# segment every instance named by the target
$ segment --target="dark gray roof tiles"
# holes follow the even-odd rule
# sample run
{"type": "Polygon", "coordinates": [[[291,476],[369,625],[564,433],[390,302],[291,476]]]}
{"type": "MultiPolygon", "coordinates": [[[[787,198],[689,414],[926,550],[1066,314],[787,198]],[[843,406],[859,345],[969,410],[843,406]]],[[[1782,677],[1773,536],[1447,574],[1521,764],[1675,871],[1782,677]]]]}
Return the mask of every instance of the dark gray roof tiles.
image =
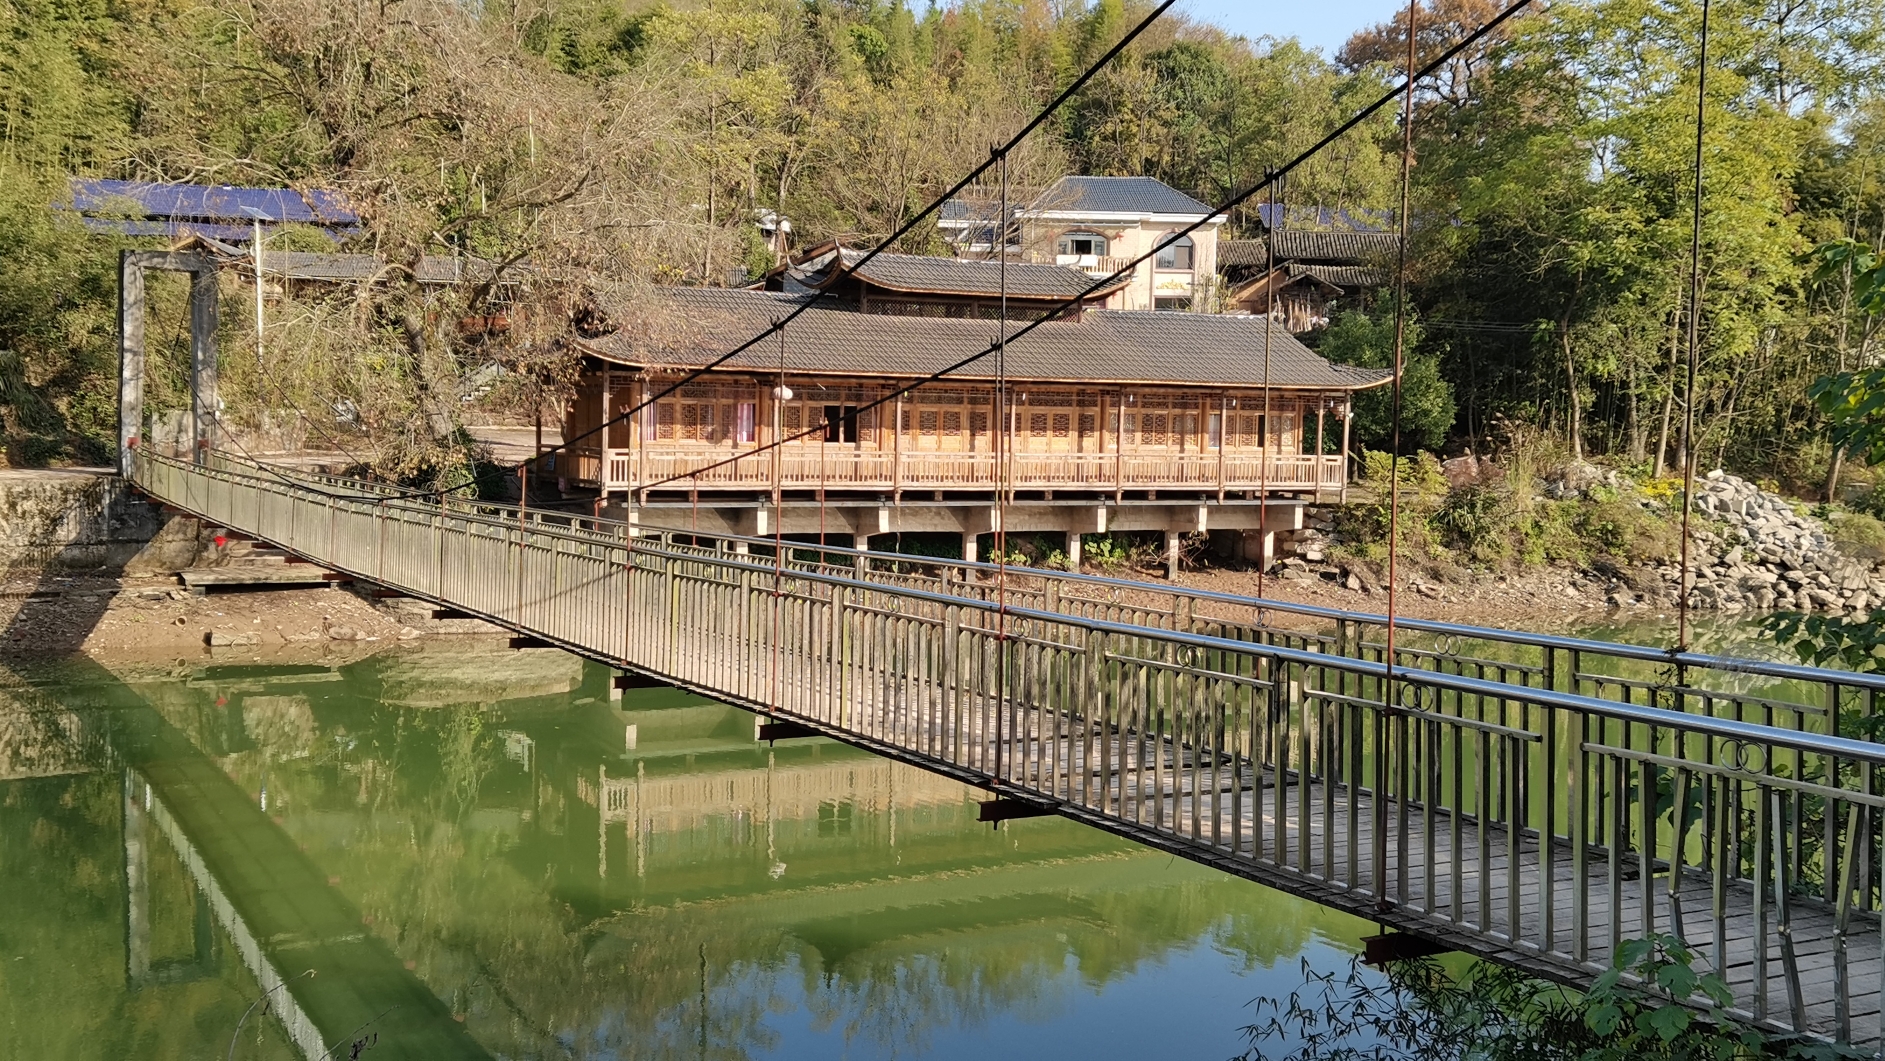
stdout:
{"type": "MultiPolygon", "coordinates": [[[[1049,321],[1007,346],[1007,375],[1015,380],[1123,384],[1161,384],[1207,386],[1262,386],[1266,329],[1272,386],[1350,391],[1376,385],[1388,378],[1385,372],[1333,365],[1307,348],[1283,328],[1260,317],[1088,310],[1079,321],[1049,321]]],[[[785,328],[785,341],[769,335],[722,366],[734,370],[799,372],[872,377],[918,378],[991,347],[998,322],[980,319],[867,314],[827,302],[809,308],[785,328]]],[[[768,329],[806,298],[746,289],[662,288],[665,320],[635,330],[640,339],[623,332],[585,343],[592,352],[622,365],[699,367],[768,329]]],[[[993,379],[995,367],[992,355],[957,370],[954,378],[993,379]]]]}
{"type": "Polygon", "coordinates": [[[1144,215],[1152,214],[1206,216],[1213,212],[1210,206],[1151,177],[1120,177],[1066,176],[1055,182],[1032,203],[1028,210],[1036,212],[1113,213],[1144,215]]]}
{"type": "Polygon", "coordinates": [[[1335,266],[1292,263],[1287,268],[1287,274],[1292,278],[1311,277],[1337,287],[1377,287],[1386,285],[1390,280],[1389,270],[1367,266],[1335,266]]]}
{"type": "MultiPolygon", "coordinates": [[[[998,297],[1003,285],[1002,267],[998,261],[978,261],[883,253],[856,269],[853,275],[875,287],[897,292],[998,297]]],[[[1060,265],[1009,262],[1006,271],[1006,286],[1011,297],[1064,299],[1084,294],[1097,299],[1130,282],[1130,275],[1096,286],[1096,279],[1075,268],[1060,265]]],[[[798,270],[797,279],[809,287],[822,287],[832,276],[833,258],[828,255],[815,260],[815,268],[798,270]]],[[[865,253],[847,248],[844,252],[845,264],[854,266],[865,253]]]]}
{"type": "MultiPolygon", "coordinates": [[[[1327,264],[1356,264],[1381,261],[1395,255],[1399,239],[1394,234],[1286,229],[1274,233],[1277,258],[1282,261],[1312,262],[1327,264]]],[[[1267,258],[1266,239],[1220,240],[1217,259],[1220,268],[1265,265],[1267,258]]]]}

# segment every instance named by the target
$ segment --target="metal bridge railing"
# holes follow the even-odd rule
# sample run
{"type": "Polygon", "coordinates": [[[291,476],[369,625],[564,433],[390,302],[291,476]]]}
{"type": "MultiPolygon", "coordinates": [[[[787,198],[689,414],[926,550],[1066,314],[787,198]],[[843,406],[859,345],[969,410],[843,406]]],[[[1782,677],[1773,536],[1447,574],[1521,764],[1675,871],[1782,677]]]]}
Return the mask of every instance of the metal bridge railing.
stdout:
{"type": "Polygon", "coordinates": [[[597,521],[317,492],[280,476],[138,455],[137,483],[164,501],[365,579],[465,610],[611,663],[651,672],[761,712],[805,721],[846,739],[1356,913],[1575,982],[1608,965],[1621,940],[1675,931],[1726,977],[1741,1013],[1771,1026],[1885,1043],[1880,929],[1885,747],[1831,733],[1849,696],[1871,712],[1881,683],[1866,676],[1439,624],[1404,624],[1454,642],[1408,650],[1390,678],[1374,636],[1379,617],[1292,607],[1288,612],[1331,620],[1333,632],[1302,632],[1273,625],[1269,603],[1067,575],[1009,588],[1007,609],[988,600],[988,568],[809,547],[850,559],[847,566],[758,556],[702,547],[671,533],[633,540],[597,521]],[[1649,667],[1643,679],[1603,670],[1649,667]],[[1794,693],[1823,691],[1817,707],[1794,693]]]}

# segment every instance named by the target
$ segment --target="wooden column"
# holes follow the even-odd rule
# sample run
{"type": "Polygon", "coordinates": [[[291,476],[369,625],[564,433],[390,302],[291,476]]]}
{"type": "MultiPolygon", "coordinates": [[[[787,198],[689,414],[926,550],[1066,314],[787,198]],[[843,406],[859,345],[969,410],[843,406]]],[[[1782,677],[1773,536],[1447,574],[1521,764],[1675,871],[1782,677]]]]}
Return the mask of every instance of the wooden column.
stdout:
{"type": "Polygon", "coordinates": [[[1311,466],[1315,481],[1315,500],[1319,503],[1321,499],[1322,487],[1320,480],[1321,459],[1324,454],[1325,440],[1325,420],[1327,401],[1325,397],[1319,398],[1316,412],[1317,420],[1315,455],[1317,459],[1311,466]]]}
{"type": "MultiPolygon", "coordinates": [[[[1217,487],[1217,499],[1221,504],[1225,499],[1226,480],[1226,458],[1228,427],[1228,397],[1221,395],[1218,416],[1218,433],[1217,442],[1218,456],[1217,487]]],[[[1209,427],[1208,419],[1205,428],[1208,443],[1209,427]]]]}
{"type": "Polygon", "coordinates": [[[611,414],[612,367],[605,362],[602,373],[598,410],[598,436],[597,440],[598,470],[597,476],[599,493],[606,498],[609,491],[609,430],[606,426],[611,414]]]}
{"type": "Polygon", "coordinates": [[[1339,497],[1341,503],[1346,503],[1347,487],[1349,478],[1350,442],[1350,432],[1352,421],[1352,398],[1344,403],[1342,418],[1343,423],[1341,464],[1342,472],[1342,485],[1339,497]]]}
{"type": "MultiPolygon", "coordinates": [[[[901,444],[904,396],[900,391],[893,402],[891,417],[891,450],[893,458],[892,475],[892,491],[893,503],[899,503],[902,485],[901,444]]],[[[973,436],[970,440],[970,449],[973,450],[973,436]]]]}
{"type": "Polygon", "coordinates": [[[1122,389],[1115,413],[1113,438],[1115,481],[1115,502],[1123,500],[1123,442],[1125,427],[1123,420],[1126,403],[1126,395],[1122,389]]]}

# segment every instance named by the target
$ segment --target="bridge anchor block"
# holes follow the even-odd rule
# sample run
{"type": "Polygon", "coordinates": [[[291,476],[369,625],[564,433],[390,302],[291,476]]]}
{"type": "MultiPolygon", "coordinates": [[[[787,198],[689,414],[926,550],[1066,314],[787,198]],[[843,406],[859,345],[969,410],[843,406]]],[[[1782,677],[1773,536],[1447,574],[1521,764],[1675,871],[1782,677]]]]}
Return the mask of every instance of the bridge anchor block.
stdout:
{"type": "Polygon", "coordinates": [[[1380,967],[1392,962],[1417,959],[1451,952],[1456,948],[1412,933],[1396,932],[1364,937],[1361,941],[1364,947],[1363,962],[1369,966],[1380,967]]]}
{"type": "Polygon", "coordinates": [[[1023,800],[1008,798],[996,798],[978,803],[978,822],[997,823],[1005,820],[1046,816],[1054,814],[1055,810],[1050,806],[1023,800]]]}
{"type": "Polygon", "coordinates": [[[785,739],[798,739],[824,736],[820,731],[795,722],[783,721],[765,722],[761,720],[756,729],[756,739],[770,742],[785,739]]]}

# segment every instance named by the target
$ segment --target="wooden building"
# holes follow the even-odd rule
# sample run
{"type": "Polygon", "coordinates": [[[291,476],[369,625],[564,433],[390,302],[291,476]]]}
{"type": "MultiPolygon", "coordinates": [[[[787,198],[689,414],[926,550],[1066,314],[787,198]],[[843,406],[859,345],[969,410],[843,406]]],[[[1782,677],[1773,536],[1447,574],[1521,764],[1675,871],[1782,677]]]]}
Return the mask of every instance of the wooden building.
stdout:
{"type": "MultiPolygon", "coordinates": [[[[1002,325],[983,316],[985,263],[930,259],[920,299],[880,299],[865,283],[854,291],[872,310],[839,296],[821,299],[782,328],[774,327],[812,295],[749,289],[665,288],[650,303],[608,315],[635,325],[579,341],[584,365],[567,412],[555,475],[566,490],[595,491],[625,518],[704,533],[837,535],[867,542],[873,535],[918,532],[961,533],[965,558],[975,558],[978,537],[993,532],[1066,534],[1066,553],[1077,563],[1082,533],[1163,531],[1168,567],[1176,571],[1182,535],[1208,532],[1235,556],[1270,558],[1276,533],[1299,527],[1304,504],[1343,489],[1352,394],[1387,382],[1385,372],[1332,365],[1269,320],[1244,316],[1086,309],[1073,320],[1047,320],[1006,345],[1002,372],[991,352],[1002,325]],[[741,351],[696,380],[688,376],[736,349],[741,351]],[[952,364],[947,377],[899,392],[952,364]]],[[[890,271],[917,268],[891,260],[890,271]]]]}
{"type": "MultiPolygon", "coordinates": [[[[1385,381],[1381,372],[1331,365],[1277,326],[1246,317],[1089,310],[1077,321],[1048,321],[1006,347],[1006,400],[998,405],[995,356],[991,354],[909,394],[891,397],[898,389],[994,343],[996,322],[973,318],[864,313],[842,304],[820,304],[702,378],[577,446],[559,474],[569,485],[644,495],[790,491],[859,492],[899,499],[904,493],[992,495],[1000,478],[1013,490],[1121,499],[1166,490],[1219,499],[1232,492],[1322,493],[1342,488],[1350,395],[1385,381]]],[[[584,342],[585,365],[563,432],[575,440],[783,319],[805,296],[748,290],[674,288],[662,293],[672,318],[660,340],[617,333],[584,342]]]]}
{"type": "Polygon", "coordinates": [[[1315,230],[1282,227],[1259,239],[1221,241],[1218,261],[1226,279],[1226,309],[1271,316],[1295,335],[1325,326],[1338,308],[1361,308],[1364,298],[1387,283],[1398,240],[1389,233],[1315,230]]]}

